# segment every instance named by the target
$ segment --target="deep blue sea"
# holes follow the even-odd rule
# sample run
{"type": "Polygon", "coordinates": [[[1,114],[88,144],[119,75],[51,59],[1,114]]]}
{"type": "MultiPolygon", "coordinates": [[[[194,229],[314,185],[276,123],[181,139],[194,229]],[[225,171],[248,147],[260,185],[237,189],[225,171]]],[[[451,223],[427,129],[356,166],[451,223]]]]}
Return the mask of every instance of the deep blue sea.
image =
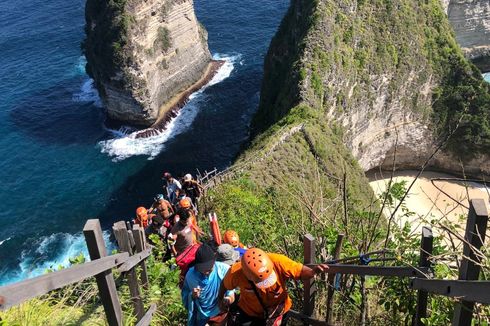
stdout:
{"type": "Polygon", "coordinates": [[[119,132],[108,130],[104,125],[104,111],[84,69],[85,61],[79,46],[84,36],[84,0],[12,0],[0,2],[0,221],[0,285],[41,274],[47,268],[68,263],[68,258],[86,250],[81,232],[87,218],[100,218],[104,229],[108,230],[113,221],[132,218],[136,206],[149,205],[153,196],[161,191],[161,175],[164,170],[179,174],[218,167],[222,169],[230,164],[248,137],[248,126],[258,104],[263,62],[269,43],[289,4],[288,0],[195,0],[196,14],[208,30],[210,50],[216,58],[224,58],[228,62],[208,87],[194,96],[173,123],[169,131],[152,139],[137,141],[119,132]]]}

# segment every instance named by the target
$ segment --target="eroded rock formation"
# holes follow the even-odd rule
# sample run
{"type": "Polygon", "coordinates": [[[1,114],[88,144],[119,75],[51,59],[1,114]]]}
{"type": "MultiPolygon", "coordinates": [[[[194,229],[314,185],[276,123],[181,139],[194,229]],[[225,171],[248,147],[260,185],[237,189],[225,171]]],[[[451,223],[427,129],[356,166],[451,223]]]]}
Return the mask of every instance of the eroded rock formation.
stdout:
{"type": "Polygon", "coordinates": [[[393,154],[396,149],[396,165],[397,169],[420,168],[444,139],[456,129],[450,140],[429,163],[429,167],[453,173],[478,176],[490,174],[489,145],[489,87],[482,79],[479,71],[464,59],[452,35],[451,29],[442,9],[436,2],[419,2],[400,0],[390,2],[311,0],[295,0],[271,44],[266,60],[260,107],[252,126],[257,133],[288,114],[292,107],[305,104],[317,112],[319,120],[329,121],[333,128],[342,130],[344,142],[365,171],[379,166],[391,168],[393,154]]]}
{"type": "Polygon", "coordinates": [[[490,0],[443,0],[443,4],[456,35],[456,38],[466,56],[474,62],[482,71],[486,72],[490,71],[490,0]]]}
{"type": "Polygon", "coordinates": [[[216,67],[210,66],[211,58],[207,44],[207,33],[203,26],[196,19],[192,0],[118,0],[108,1],[88,0],[86,7],[86,39],[83,45],[87,59],[87,72],[94,79],[106,109],[109,119],[144,127],[152,125],[160,118],[164,118],[176,103],[182,102],[178,95],[187,91],[193,84],[214,73],[216,67]]]}

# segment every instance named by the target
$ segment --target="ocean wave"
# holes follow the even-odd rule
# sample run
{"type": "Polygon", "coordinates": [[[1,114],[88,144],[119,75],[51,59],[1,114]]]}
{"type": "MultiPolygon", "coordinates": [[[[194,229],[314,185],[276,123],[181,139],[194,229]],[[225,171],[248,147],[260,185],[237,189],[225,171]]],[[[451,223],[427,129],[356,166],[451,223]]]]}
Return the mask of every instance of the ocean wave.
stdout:
{"type": "Polygon", "coordinates": [[[80,56],[76,64],[75,63],[74,72],[73,70],[74,75],[85,75],[86,73],[86,69],[85,69],[87,62],[86,58],[83,54],[82,56],[80,56]]]}
{"type": "Polygon", "coordinates": [[[98,107],[102,107],[102,103],[97,90],[95,87],[93,79],[88,79],[84,80],[80,88],[80,90],[72,95],[72,100],[75,102],[92,102],[98,107]]]}
{"type": "Polygon", "coordinates": [[[8,241],[12,238],[11,237],[7,237],[9,238],[0,241],[0,246],[7,241],[8,241]]]}
{"type": "MultiPolygon", "coordinates": [[[[69,259],[83,253],[88,260],[89,258],[84,237],[82,233],[75,234],[61,233],[58,233],[43,237],[33,243],[32,249],[22,251],[21,256],[21,261],[16,270],[12,271],[7,275],[2,276],[0,280],[0,285],[16,282],[29,278],[32,278],[44,274],[49,269],[58,269],[60,266],[65,268],[70,265],[69,259]]],[[[109,255],[114,248],[113,244],[109,240],[110,233],[104,230],[103,237],[106,243],[109,255]]]]}
{"type": "Polygon", "coordinates": [[[102,153],[109,155],[115,162],[123,160],[135,155],[147,155],[149,160],[155,158],[165,147],[165,143],[170,139],[183,132],[189,128],[197,114],[199,110],[201,101],[205,99],[204,91],[208,87],[216,84],[224,80],[230,76],[236,62],[241,59],[241,55],[230,56],[219,54],[215,54],[212,59],[219,60],[224,60],[225,62],[208,84],[204,86],[198,91],[190,95],[188,103],[178,112],[176,117],[171,120],[163,131],[157,133],[157,135],[145,138],[136,138],[136,132],[128,132],[131,127],[123,127],[118,130],[109,130],[116,138],[105,140],[98,143],[102,153]]]}

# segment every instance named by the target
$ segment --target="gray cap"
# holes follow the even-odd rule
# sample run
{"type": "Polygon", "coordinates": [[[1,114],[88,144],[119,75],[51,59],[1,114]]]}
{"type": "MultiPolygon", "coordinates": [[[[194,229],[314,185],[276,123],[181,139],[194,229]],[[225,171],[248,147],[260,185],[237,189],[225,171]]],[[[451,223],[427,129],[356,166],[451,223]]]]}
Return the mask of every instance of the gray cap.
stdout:
{"type": "Polygon", "coordinates": [[[239,260],[240,256],[239,252],[235,250],[234,249],[230,244],[221,244],[217,249],[217,261],[219,261],[229,265],[233,265],[235,262],[239,260]]]}

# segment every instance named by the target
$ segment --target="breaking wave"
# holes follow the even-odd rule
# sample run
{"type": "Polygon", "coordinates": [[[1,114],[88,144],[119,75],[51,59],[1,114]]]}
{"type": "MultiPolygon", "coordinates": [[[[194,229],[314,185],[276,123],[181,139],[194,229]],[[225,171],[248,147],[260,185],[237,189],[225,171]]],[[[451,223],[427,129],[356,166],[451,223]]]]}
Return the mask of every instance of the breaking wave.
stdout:
{"type": "Polygon", "coordinates": [[[12,238],[11,237],[7,237],[9,238],[0,241],[0,246],[7,241],[8,241],[12,238]]]}
{"type": "Polygon", "coordinates": [[[149,160],[157,156],[165,147],[166,141],[185,131],[191,125],[199,110],[200,104],[205,98],[205,89],[222,81],[229,77],[234,68],[234,64],[241,59],[241,55],[229,56],[219,54],[215,54],[212,59],[225,61],[211,81],[196,92],[190,95],[188,103],[178,112],[176,117],[171,120],[166,127],[166,129],[153,136],[145,138],[136,138],[136,132],[129,127],[123,127],[118,130],[108,130],[113,134],[115,138],[102,141],[98,143],[102,153],[106,153],[116,161],[120,161],[135,155],[147,155],[149,160]]]}
{"type": "MultiPolygon", "coordinates": [[[[0,285],[11,283],[38,276],[43,274],[50,269],[57,269],[61,267],[65,268],[70,265],[69,259],[79,255],[83,253],[88,260],[89,258],[83,234],[79,233],[74,235],[66,233],[56,233],[49,236],[42,237],[33,243],[31,249],[22,251],[18,268],[5,275],[0,278],[0,285]]],[[[105,241],[109,246],[107,249],[109,254],[114,248],[109,239],[109,232],[104,231],[103,236],[105,241]]]]}
{"type": "Polygon", "coordinates": [[[75,102],[93,102],[94,105],[98,107],[102,107],[102,103],[97,90],[95,87],[93,79],[86,79],[88,80],[84,80],[83,84],[81,86],[79,91],[73,94],[72,99],[75,102]]]}

